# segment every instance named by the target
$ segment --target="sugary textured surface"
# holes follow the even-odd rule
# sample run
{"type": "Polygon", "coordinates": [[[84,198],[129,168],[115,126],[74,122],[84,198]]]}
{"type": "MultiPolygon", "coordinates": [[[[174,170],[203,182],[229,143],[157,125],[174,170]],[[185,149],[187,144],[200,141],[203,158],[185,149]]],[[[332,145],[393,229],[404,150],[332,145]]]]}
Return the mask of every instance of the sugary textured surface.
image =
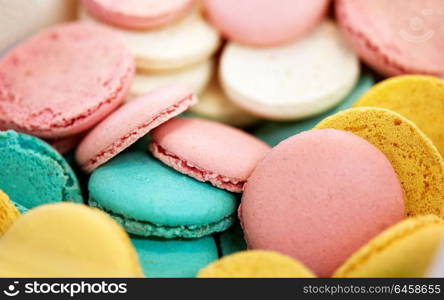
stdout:
{"type": "Polygon", "coordinates": [[[272,146],[276,145],[287,138],[304,131],[312,129],[317,124],[325,118],[333,114],[348,108],[366,91],[374,84],[375,80],[370,74],[367,73],[362,75],[360,79],[352,91],[341,101],[339,105],[328,111],[318,116],[294,122],[286,122],[266,121],[260,124],[253,132],[255,136],[272,146]]]}
{"type": "MultiPolygon", "coordinates": [[[[137,68],[146,71],[152,71],[175,70],[193,65],[197,63],[202,62],[210,58],[218,48],[220,43],[220,38],[216,30],[206,23],[200,14],[196,12],[190,14],[178,22],[156,30],[144,31],[137,31],[120,29],[113,27],[111,28],[119,32],[134,56],[136,61],[137,68]]],[[[98,23],[98,21],[88,15],[85,10],[80,9],[79,18],[84,21],[98,23]]]]}
{"type": "Polygon", "coordinates": [[[444,47],[444,26],[442,26],[443,10],[442,0],[374,0],[370,1],[364,0],[337,0],[336,5],[336,15],[345,37],[355,49],[363,60],[384,75],[391,76],[408,73],[438,75],[444,75],[444,58],[441,51],[444,47]]]}
{"type": "Polygon", "coordinates": [[[0,237],[4,234],[20,215],[19,212],[12,202],[10,201],[8,196],[1,190],[0,191],[0,237]]]}
{"type": "Polygon", "coordinates": [[[352,89],[359,77],[359,62],[352,50],[346,45],[333,22],[329,21],[324,21],[302,39],[280,47],[264,48],[252,48],[229,42],[225,47],[221,59],[220,78],[224,90],[230,99],[252,113],[264,118],[280,120],[291,120],[304,118],[319,114],[331,108],[340,102],[352,89]]]}
{"type": "Polygon", "coordinates": [[[237,204],[237,200],[234,194],[215,188],[208,184],[199,182],[168,167],[145,152],[130,152],[121,154],[97,169],[92,174],[89,182],[90,204],[101,208],[108,212],[131,233],[143,236],[158,236],[168,238],[181,237],[192,238],[204,236],[217,231],[223,231],[232,225],[237,204]]]}
{"type": "Polygon", "coordinates": [[[245,0],[241,1],[235,0],[204,0],[204,6],[207,14],[213,25],[217,28],[229,39],[242,44],[257,46],[271,46],[286,43],[299,38],[321,21],[325,14],[330,0],[305,1],[301,0],[245,0]]]}
{"type": "Polygon", "coordinates": [[[49,145],[37,138],[12,131],[1,131],[0,136],[0,187],[21,210],[25,209],[29,209],[42,204],[62,201],[83,202],[77,178],[71,168],[60,154],[49,145]]]}
{"type": "Polygon", "coordinates": [[[333,277],[417,277],[423,277],[434,256],[439,245],[440,241],[444,241],[444,221],[436,216],[419,216],[421,217],[408,218],[383,232],[377,236],[351,256],[335,273],[333,277]]]}
{"type": "Polygon", "coordinates": [[[137,252],[140,263],[146,276],[153,278],[188,278],[195,277],[198,271],[210,263],[218,259],[218,252],[213,236],[207,236],[199,239],[164,239],[132,237],[131,240],[137,252]]]}
{"type": "Polygon", "coordinates": [[[247,249],[247,246],[243,236],[243,231],[238,221],[234,225],[227,230],[223,232],[219,236],[219,244],[221,251],[222,256],[229,255],[236,252],[242,251],[247,249]]]}
{"type": "Polygon", "coordinates": [[[145,95],[134,101],[127,103],[114,112],[94,128],[82,141],[76,151],[76,159],[85,171],[90,172],[110,159],[128,147],[151,130],[177,115],[183,112],[198,101],[197,99],[186,86],[178,85],[168,85],[155,90],[150,93],[145,95]]]}
{"type": "Polygon", "coordinates": [[[365,140],[348,132],[330,129],[308,131],[301,133],[282,142],[274,148],[256,168],[245,185],[242,201],[241,222],[249,249],[274,250],[291,256],[299,260],[319,276],[328,277],[355,251],[384,229],[404,218],[404,202],[402,188],[389,161],[380,151],[365,140]]]}
{"type": "Polygon", "coordinates": [[[142,277],[142,271],[138,262],[137,255],[126,233],[110,218],[106,214],[83,205],[70,203],[61,203],[42,206],[31,210],[19,218],[0,239],[0,277],[142,277]]]}
{"type": "Polygon", "coordinates": [[[192,8],[193,0],[128,0],[124,1],[108,0],[83,0],[82,3],[91,13],[103,21],[120,27],[124,27],[132,29],[147,29],[162,26],[170,23],[182,15],[186,13],[192,8]]]}
{"type": "Polygon", "coordinates": [[[302,264],[290,257],[278,253],[276,252],[255,250],[257,251],[244,251],[224,257],[199,271],[198,277],[203,278],[308,278],[315,277],[313,273],[302,264]]]}
{"type": "Polygon", "coordinates": [[[365,139],[382,151],[390,161],[398,176],[405,194],[407,216],[433,214],[444,217],[444,162],[437,149],[427,137],[411,122],[395,112],[380,108],[354,108],[336,114],[319,123],[316,128],[320,129],[327,128],[332,128],[349,131],[365,139]]]}
{"type": "Polygon", "coordinates": [[[128,92],[134,71],[134,62],[130,53],[116,34],[104,28],[79,22],[74,22],[55,26],[41,32],[12,50],[0,60],[0,123],[8,128],[47,138],[54,138],[77,134],[93,126],[119,105],[128,92]]]}
{"type": "Polygon", "coordinates": [[[260,140],[238,129],[223,124],[196,118],[178,118],[169,121],[152,131],[152,142],[149,147],[154,156],[178,171],[201,181],[207,181],[217,187],[234,192],[241,192],[243,186],[259,161],[268,153],[271,148],[260,140]]]}
{"type": "Polygon", "coordinates": [[[366,106],[387,108],[396,112],[402,115],[416,124],[432,141],[438,149],[443,157],[444,155],[444,80],[433,77],[416,75],[405,75],[388,79],[379,83],[362,96],[353,106],[358,107],[366,106]]]}

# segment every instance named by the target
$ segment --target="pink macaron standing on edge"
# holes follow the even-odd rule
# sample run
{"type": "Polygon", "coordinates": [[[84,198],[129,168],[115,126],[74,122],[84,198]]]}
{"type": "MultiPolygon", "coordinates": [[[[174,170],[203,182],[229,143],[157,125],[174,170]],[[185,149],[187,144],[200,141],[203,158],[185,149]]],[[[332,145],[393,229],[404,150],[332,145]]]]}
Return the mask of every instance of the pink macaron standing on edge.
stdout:
{"type": "Polygon", "coordinates": [[[189,88],[181,85],[168,85],[157,89],[124,105],[110,115],[93,129],[82,141],[76,151],[76,159],[79,164],[85,171],[90,172],[99,166],[103,164],[138,140],[154,128],[183,112],[198,101],[189,88]]]}
{"type": "Polygon", "coordinates": [[[214,186],[234,192],[241,192],[245,183],[260,160],[270,151],[270,147],[258,139],[236,128],[212,121],[192,118],[177,118],[169,121],[152,131],[152,141],[149,148],[155,157],[171,167],[200,181],[209,182],[214,186]]]}
{"type": "Polygon", "coordinates": [[[14,48],[0,60],[0,126],[45,138],[55,139],[75,135],[92,127],[122,103],[128,92],[135,70],[133,57],[117,34],[100,26],[77,22],[72,22],[55,26],[41,32],[14,48]]]}
{"type": "Polygon", "coordinates": [[[305,131],[288,139],[276,146],[258,165],[245,186],[242,201],[242,207],[239,212],[247,243],[250,249],[274,250],[291,256],[299,260],[321,277],[328,277],[351,255],[373,237],[388,227],[404,218],[404,197],[402,188],[395,172],[388,159],[376,148],[365,140],[348,132],[331,129],[305,131]]]}
{"type": "Polygon", "coordinates": [[[115,26],[131,29],[148,29],[167,25],[188,12],[192,10],[194,4],[194,0],[127,0],[123,1],[119,0],[82,0],[84,7],[93,15],[102,21],[115,26]]]}
{"type": "Polygon", "coordinates": [[[388,76],[393,76],[403,74],[426,74],[438,76],[444,76],[444,57],[443,53],[444,45],[444,2],[439,0],[336,0],[336,16],[345,37],[363,60],[373,68],[382,74],[388,76]]]}
{"type": "Polygon", "coordinates": [[[330,0],[317,0],[313,1],[295,0],[204,0],[204,7],[207,15],[212,24],[219,29],[226,38],[239,43],[254,46],[274,46],[283,44],[296,39],[302,36],[320,22],[326,13],[330,0]]]}

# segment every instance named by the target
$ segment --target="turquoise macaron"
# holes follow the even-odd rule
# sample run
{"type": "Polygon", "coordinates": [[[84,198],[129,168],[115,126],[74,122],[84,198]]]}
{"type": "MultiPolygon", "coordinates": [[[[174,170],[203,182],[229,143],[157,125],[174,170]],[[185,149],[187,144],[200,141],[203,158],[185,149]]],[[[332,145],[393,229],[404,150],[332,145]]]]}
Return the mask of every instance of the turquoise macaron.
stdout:
{"type": "Polygon", "coordinates": [[[7,131],[0,131],[0,189],[6,193],[21,212],[43,204],[65,201],[78,202],[83,202],[78,181],[72,169],[61,155],[49,145],[45,142],[35,137],[9,130],[7,131]]]}
{"type": "Polygon", "coordinates": [[[375,81],[374,77],[368,73],[364,73],[354,88],[339,105],[328,111],[320,115],[300,121],[292,122],[287,122],[267,121],[262,123],[251,133],[271,146],[276,145],[287,138],[304,131],[312,129],[316,125],[322,120],[327,117],[340,111],[347,109],[370,88],[374,85],[375,81]]]}
{"type": "Polygon", "coordinates": [[[239,222],[237,221],[234,225],[227,230],[223,232],[219,235],[219,245],[220,251],[222,256],[230,255],[236,252],[247,250],[247,246],[246,242],[244,238],[244,234],[239,222]]]}
{"type": "Polygon", "coordinates": [[[210,263],[218,259],[218,251],[216,243],[212,235],[197,239],[162,239],[148,238],[132,237],[131,240],[136,250],[145,276],[151,278],[188,278],[195,277],[198,271],[210,263]]]}
{"type": "Polygon", "coordinates": [[[237,195],[217,188],[207,183],[203,183],[180,173],[162,163],[146,152],[131,151],[121,154],[97,169],[92,173],[88,184],[89,194],[89,205],[104,210],[126,229],[128,233],[143,236],[154,236],[166,238],[196,238],[225,230],[233,224],[238,203],[237,195]]]}

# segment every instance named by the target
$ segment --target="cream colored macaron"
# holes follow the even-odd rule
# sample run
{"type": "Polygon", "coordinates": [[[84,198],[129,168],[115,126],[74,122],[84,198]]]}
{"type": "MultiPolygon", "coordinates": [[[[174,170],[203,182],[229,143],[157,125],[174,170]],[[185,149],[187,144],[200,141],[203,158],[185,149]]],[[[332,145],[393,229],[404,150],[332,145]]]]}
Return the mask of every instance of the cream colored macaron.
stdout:
{"type": "Polygon", "coordinates": [[[338,30],[332,21],[324,21],[304,38],[283,46],[270,48],[256,48],[230,43],[224,49],[221,62],[220,76],[223,87],[230,99],[255,115],[270,119],[283,120],[293,120],[312,116],[323,112],[337,104],[351,91],[359,76],[359,61],[354,53],[343,40],[338,30]]]}
{"type": "MultiPolygon", "coordinates": [[[[217,31],[208,24],[203,18],[199,12],[195,11],[175,23],[155,30],[141,31],[134,31],[111,27],[117,31],[122,35],[127,45],[135,57],[137,67],[141,70],[148,71],[158,71],[180,69],[207,60],[218,48],[220,44],[220,37],[217,31]]],[[[84,8],[80,7],[78,15],[81,20],[100,23],[86,12],[84,8]]],[[[101,24],[105,26],[109,25],[101,24]]]]}

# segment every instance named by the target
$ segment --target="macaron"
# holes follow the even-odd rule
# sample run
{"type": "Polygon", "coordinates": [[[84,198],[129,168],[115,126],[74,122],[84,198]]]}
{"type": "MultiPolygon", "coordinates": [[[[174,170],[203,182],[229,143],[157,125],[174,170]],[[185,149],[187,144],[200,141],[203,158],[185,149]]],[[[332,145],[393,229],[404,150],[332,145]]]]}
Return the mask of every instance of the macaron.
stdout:
{"type": "Polygon", "coordinates": [[[263,251],[258,250],[254,251],[243,251],[224,257],[200,270],[197,277],[204,278],[284,278],[310,278],[315,277],[314,274],[301,263],[288,256],[272,251],[263,251]]]}
{"type": "Polygon", "coordinates": [[[218,253],[216,244],[212,236],[207,236],[199,239],[163,239],[132,237],[131,240],[135,248],[145,275],[152,278],[188,278],[195,277],[198,271],[210,263],[218,259],[218,253]]]}
{"type": "MultiPolygon", "coordinates": [[[[153,30],[139,30],[137,31],[111,27],[121,35],[134,56],[136,61],[137,68],[146,72],[176,70],[194,65],[207,60],[213,55],[219,46],[220,42],[220,37],[217,31],[208,24],[198,12],[193,12],[177,22],[161,28],[153,30]]],[[[86,22],[100,23],[88,14],[84,9],[80,8],[79,15],[79,19],[86,22]]]]}
{"type": "Polygon", "coordinates": [[[65,203],[60,203],[41,206],[31,210],[16,220],[9,229],[0,239],[0,277],[7,277],[142,277],[142,271],[138,262],[137,255],[126,233],[110,218],[104,213],[81,204],[65,203]]]}
{"type": "Polygon", "coordinates": [[[54,149],[51,146],[39,139],[28,135],[9,130],[0,132],[0,189],[4,191],[22,212],[42,204],[64,201],[81,202],[83,201],[78,181],[74,173],[63,157],[54,149]]]}
{"type": "Polygon", "coordinates": [[[437,251],[437,252],[434,257],[432,263],[429,265],[428,270],[426,273],[426,277],[440,278],[444,278],[444,239],[443,239],[440,246],[437,251]]]}
{"type": "Polygon", "coordinates": [[[317,124],[325,118],[331,115],[348,108],[373,85],[375,81],[373,76],[368,73],[363,73],[353,89],[336,107],[318,116],[294,122],[286,122],[266,121],[261,123],[253,130],[253,134],[260,139],[272,146],[276,145],[282,141],[294,135],[304,131],[312,129],[317,124]]]}
{"type": "Polygon", "coordinates": [[[377,236],[351,256],[342,266],[335,271],[334,277],[423,277],[437,250],[440,242],[444,240],[444,220],[435,216],[418,216],[420,217],[409,218],[389,228],[377,236]]]}
{"type": "Polygon", "coordinates": [[[219,246],[222,256],[226,256],[232,254],[236,252],[247,250],[247,246],[243,236],[243,231],[238,221],[234,225],[227,230],[223,232],[219,235],[219,246]]]}
{"type": "Polygon", "coordinates": [[[253,114],[267,119],[282,120],[292,120],[310,117],[321,113],[334,107],[352,90],[358,79],[360,69],[358,60],[354,53],[343,40],[333,22],[325,20],[303,38],[283,46],[268,48],[257,48],[244,46],[234,43],[228,43],[223,50],[220,69],[220,79],[225,92],[231,100],[253,114]]]}
{"type": "Polygon", "coordinates": [[[156,128],[151,134],[152,138],[149,148],[153,155],[167,165],[202,182],[208,182],[217,187],[233,192],[241,192],[244,185],[251,173],[262,158],[269,152],[271,148],[256,138],[238,129],[216,122],[194,118],[178,118],[170,121],[156,128]]]}
{"type": "Polygon", "coordinates": [[[12,202],[10,201],[8,196],[1,190],[0,191],[0,238],[16,220],[19,216],[20,214],[19,212],[12,202]]]}
{"type": "Polygon", "coordinates": [[[46,138],[57,138],[74,135],[93,126],[123,102],[128,92],[134,71],[134,64],[132,56],[118,36],[109,30],[89,24],[74,22],[51,27],[39,33],[13,49],[0,60],[0,123],[7,128],[46,138]]]}
{"type": "Polygon", "coordinates": [[[97,169],[92,173],[89,182],[89,205],[100,208],[108,213],[130,233],[141,236],[151,236],[167,238],[197,238],[225,230],[233,224],[237,205],[237,200],[235,195],[189,177],[173,170],[148,154],[143,152],[128,152],[121,154],[97,169]]]}
{"type": "Polygon", "coordinates": [[[175,71],[157,72],[144,72],[140,71],[136,73],[130,91],[128,100],[130,101],[136,98],[152,91],[162,86],[166,85],[177,84],[177,83],[185,85],[196,95],[201,93],[207,85],[213,72],[214,63],[211,59],[192,66],[175,71]]]}
{"type": "Polygon", "coordinates": [[[85,171],[90,172],[110,159],[128,147],[151,130],[175,116],[180,114],[198,101],[191,91],[187,87],[180,85],[168,85],[157,89],[131,102],[127,103],[114,112],[87,134],[78,147],[76,153],[76,159],[78,163],[85,171]]]}
{"type": "Polygon", "coordinates": [[[319,276],[328,277],[353,253],[380,232],[404,218],[404,199],[401,185],[391,164],[381,151],[362,138],[344,131],[329,129],[307,131],[294,136],[280,143],[258,164],[244,188],[240,216],[245,238],[249,249],[273,250],[291,256],[300,261],[319,276]]]}
{"type": "Polygon", "coordinates": [[[344,36],[363,60],[374,69],[384,75],[389,76],[404,74],[426,74],[440,76],[444,75],[444,59],[441,50],[444,46],[444,27],[442,26],[443,4],[441,0],[411,0],[407,1],[401,0],[378,0],[374,1],[360,0],[340,0],[335,2],[336,6],[336,15],[344,36]]]}
{"type": "Polygon", "coordinates": [[[242,1],[230,0],[221,1],[217,0],[204,0],[204,7],[207,15],[212,24],[221,31],[227,39],[243,44],[255,46],[273,46],[288,43],[301,37],[309,31],[322,20],[326,13],[330,0],[305,1],[297,0],[244,0],[242,1]]]}
{"type": "Polygon", "coordinates": [[[444,154],[444,81],[435,77],[416,75],[404,75],[384,80],[376,85],[362,96],[353,106],[358,107],[366,106],[387,108],[400,114],[416,124],[432,141],[438,149],[443,157],[444,154]]]}
{"type": "Polygon", "coordinates": [[[395,112],[381,108],[363,107],[361,108],[354,108],[340,112],[320,122],[315,128],[319,129],[332,128],[348,131],[365,139],[384,153],[397,173],[405,194],[405,201],[406,215],[410,216],[434,214],[442,218],[444,214],[444,163],[442,158],[434,145],[421,131],[415,124],[395,112]]]}
{"type": "Polygon", "coordinates": [[[166,0],[161,1],[153,0],[136,0],[124,1],[102,0],[83,0],[82,3],[89,12],[104,22],[120,27],[135,29],[147,29],[166,25],[172,22],[192,9],[193,4],[193,0],[166,0]]]}

